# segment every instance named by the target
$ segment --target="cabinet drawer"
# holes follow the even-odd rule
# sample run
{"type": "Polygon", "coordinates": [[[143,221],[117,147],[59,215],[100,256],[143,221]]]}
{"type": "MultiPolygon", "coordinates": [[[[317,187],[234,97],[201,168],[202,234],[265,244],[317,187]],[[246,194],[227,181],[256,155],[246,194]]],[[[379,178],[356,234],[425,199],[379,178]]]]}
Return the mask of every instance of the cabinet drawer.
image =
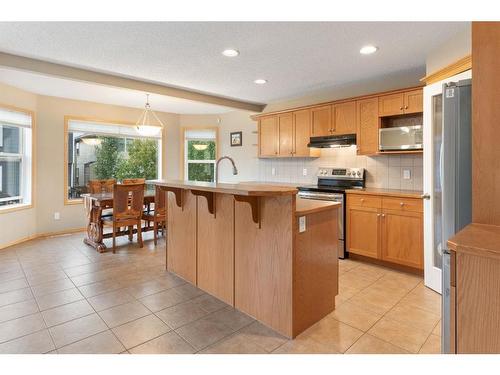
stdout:
{"type": "Polygon", "coordinates": [[[358,206],[362,207],[381,208],[382,206],[381,198],[376,196],[364,195],[349,194],[347,197],[347,202],[348,206],[358,206]]]}
{"type": "Polygon", "coordinates": [[[406,198],[386,198],[384,197],[382,201],[382,208],[386,209],[395,210],[405,211],[418,212],[423,212],[423,207],[422,200],[418,199],[406,198]]]}

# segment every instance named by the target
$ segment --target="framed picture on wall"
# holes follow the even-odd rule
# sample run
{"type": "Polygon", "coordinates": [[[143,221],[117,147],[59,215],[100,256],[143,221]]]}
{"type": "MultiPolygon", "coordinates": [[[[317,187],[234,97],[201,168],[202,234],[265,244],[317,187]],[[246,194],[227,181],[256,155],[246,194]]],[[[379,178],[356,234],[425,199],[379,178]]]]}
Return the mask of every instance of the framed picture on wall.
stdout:
{"type": "Polygon", "coordinates": [[[242,146],[242,132],[240,131],[238,132],[231,132],[230,135],[230,141],[231,147],[236,146],[242,146]]]}

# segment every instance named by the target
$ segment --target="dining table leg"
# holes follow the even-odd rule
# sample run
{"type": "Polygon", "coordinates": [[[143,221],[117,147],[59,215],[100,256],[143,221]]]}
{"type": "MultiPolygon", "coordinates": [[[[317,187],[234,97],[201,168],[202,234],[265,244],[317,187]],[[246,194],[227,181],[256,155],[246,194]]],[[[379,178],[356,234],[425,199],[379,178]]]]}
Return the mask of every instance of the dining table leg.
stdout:
{"type": "Polygon", "coordinates": [[[106,246],[103,241],[103,227],[101,215],[102,213],[102,207],[96,204],[94,200],[88,197],[84,197],[84,204],[87,217],[87,227],[86,236],[84,239],[84,243],[95,248],[98,252],[102,253],[106,250],[106,246]]]}

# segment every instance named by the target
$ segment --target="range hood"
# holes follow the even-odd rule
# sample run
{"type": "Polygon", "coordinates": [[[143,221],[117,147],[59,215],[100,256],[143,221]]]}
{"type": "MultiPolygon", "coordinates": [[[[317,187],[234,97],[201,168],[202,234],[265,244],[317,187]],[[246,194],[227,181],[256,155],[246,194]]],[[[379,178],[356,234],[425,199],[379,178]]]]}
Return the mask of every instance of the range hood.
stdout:
{"type": "Polygon", "coordinates": [[[356,134],[347,134],[343,135],[336,135],[316,137],[310,137],[310,142],[307,146],[311,148],[330,148],[345,147],[357,144],[356,143],[356,134]]]}

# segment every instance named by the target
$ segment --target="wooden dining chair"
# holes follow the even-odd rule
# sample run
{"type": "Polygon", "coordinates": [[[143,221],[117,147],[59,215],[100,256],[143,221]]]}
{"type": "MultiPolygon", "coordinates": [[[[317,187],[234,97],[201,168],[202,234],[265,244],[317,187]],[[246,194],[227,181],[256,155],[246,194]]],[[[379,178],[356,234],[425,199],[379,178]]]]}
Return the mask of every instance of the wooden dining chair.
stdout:
{"type": "Polygon", "coordinates": [[[90,194],[109,193],[113,192],[113,188],[116,181],[115,179],[102,179],[98,180],[90,180],[88,183],[88,191],[90,194]]]}
{"type": "Polygon", "coordinates": [[[154,240],[154,244],[157,244],[158,225],[159,223],[163,234],[166,227],[167,214],[166,199],[166,191],[161,190],[159,186],[155,186],[155,193],[154,210],[149,212],[144,212],[142,218],[147,222],[153,222],[154,240]]]}
{"type": "MultiPolygon", "coordinates": [[[[89,180],[88,185],[87,183],[88,192],[91,194],[112,193],[114,184],[116,183],[116,179],[98,179],[94,180],[89,180]]],[[[102,218],[107,217],[112,217],[112,208],[103,207],[101,215],[102,218]]]]}
{"type": "Polygon", "coordinates": [[[103,218],[103,225],[112,227],[113,249],[113,253],[115,253],[116,243],[116,230],[122,227],[129,227],[129,234],[131,234],[134,226],[137,226],[137,238],[141,249],[143,247],[142,234],[142,221],[144,197],[145,186],[142,182],[137,184],[115,184],[113,190],[113,217],[103,218]]]}
{"type": "Polygon", "coordinates": [[[140,183],[144,184],[145,182],[145,178],[129,178],[127,179],[123,179],[122,182],[124,184],[136,184],[140,183]]]}

